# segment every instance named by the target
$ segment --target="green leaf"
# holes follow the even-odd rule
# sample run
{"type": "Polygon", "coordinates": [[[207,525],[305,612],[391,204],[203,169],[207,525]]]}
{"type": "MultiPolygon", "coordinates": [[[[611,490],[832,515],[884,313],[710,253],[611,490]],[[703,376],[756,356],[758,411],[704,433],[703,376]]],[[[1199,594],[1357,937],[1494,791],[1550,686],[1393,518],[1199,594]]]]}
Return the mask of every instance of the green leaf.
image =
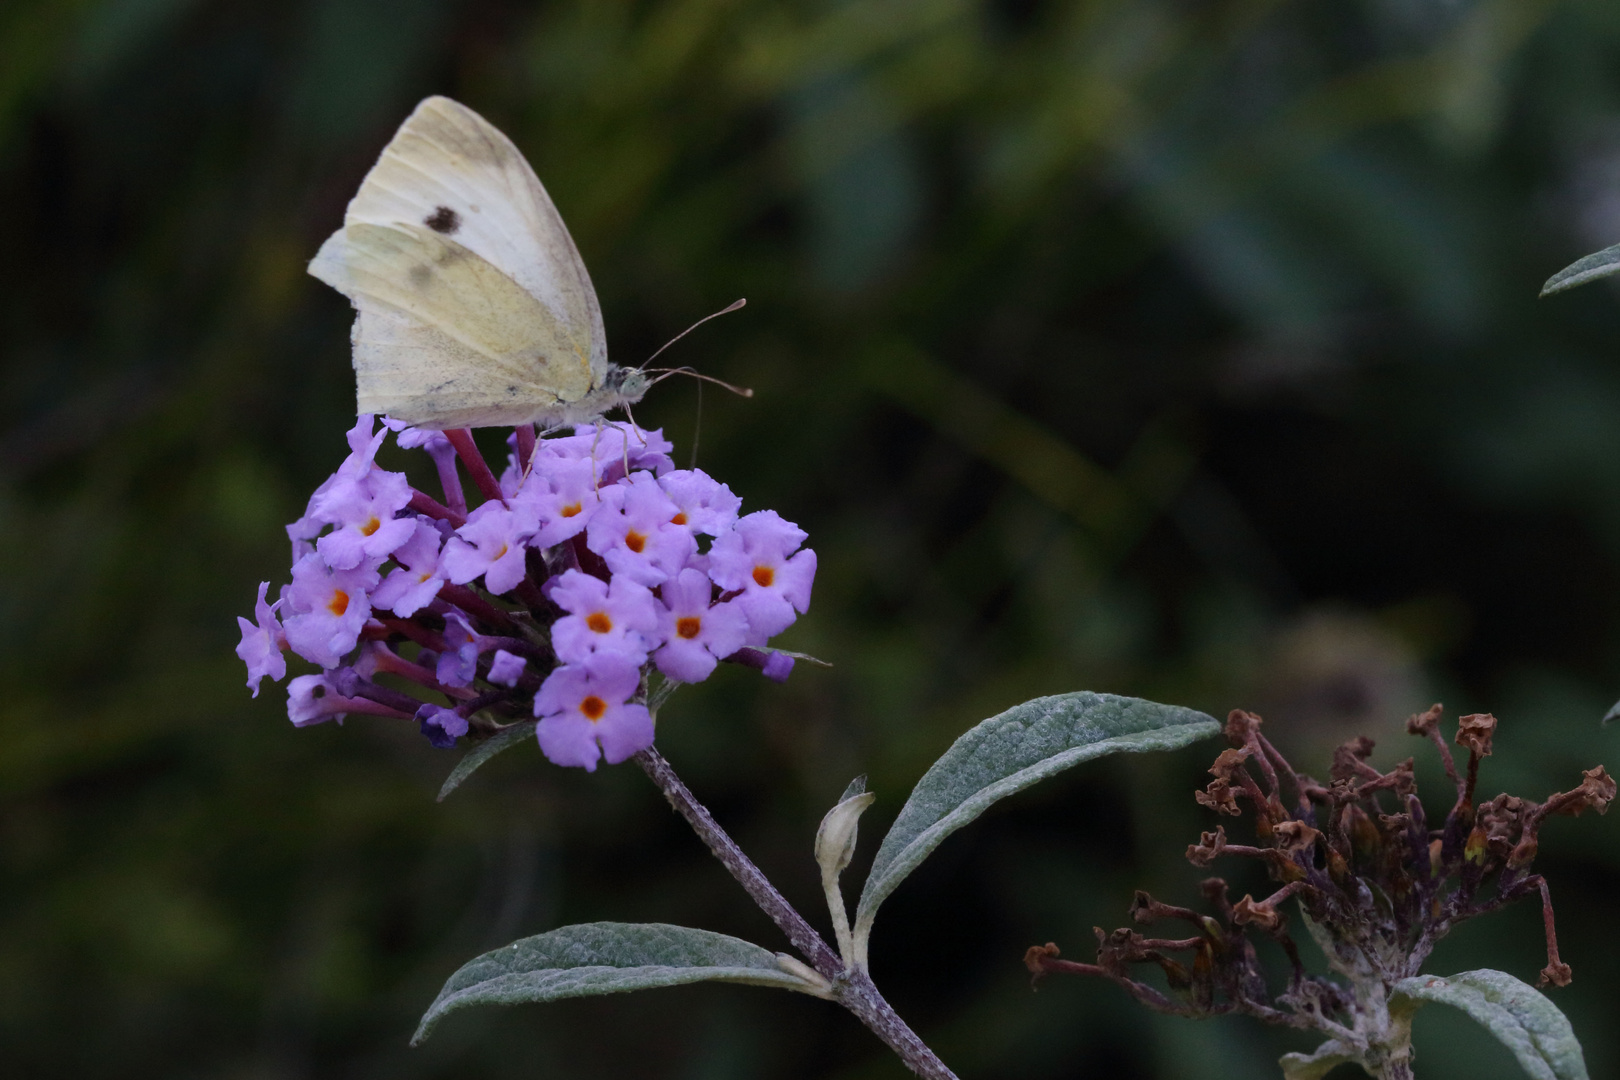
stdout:
{"type": "Polygon", "coordinates": [[[1283,1055],[1279,1061],[1285,1080],[1321,1080],[1340,1064],[1361,1062],[1359,1054],[1335,1040],[1324,1041],[1311,1055],[1294,1052],[1283,1055]]]}
{"type": "Polygon", "coordinates": [[[1447,977],[1419,976],[1402,980],[1392,988],[1391,1009],[1413,1011],[1424,1002],[1439,1002],[1457,1007],[1473,1018],[1511,1050],[1532,1080],[1589,1080],[1581,1048],[1567,1019],[1547,997],[1529,985],[1504,972],[1484,969],[1447,977]]]}
{"type": "Polygon", "coordinates": [[[422,1019],[411,1044],[420,1044],[447,1013],[473,1005],[530,1003],[708,981],[719,981],[776,987],[817,994],[826,986],[810,982],[815,972],[749,942],[718,933],[672,925],[600,922],[574,925],[520,940],[471,960],[452,975],[422,1019]]]}
{"type": "Polygon", "coordinates": [[[1069,767],[1110,753],[1176,749],[1220,731],[1217,721],[1195,710],[1111,695],[1079,692],[1031,700],[985,721],[961,736],[919,781],[879,849],[859,902],[854,934],[857,959],[864,967],[869,933],[880,903],[949,835],[972,821],[993,803],[1069,767]]]}
{"type": "Polygon", "coordinates": [[[533,736],[537,723],[533,721],[525,721],[506,727],[494,735],[474,745],[457,764],[447,778],[436,797],[436,801],[442,801],[475,771],[499,753],[533,736]]]}
{"type": "Polygon", "coordinates": [[[1580,259],[1548,279],[1539,294],[1543,297],[1613,274],[1620,271],[1620,243],[1580,259]]]}

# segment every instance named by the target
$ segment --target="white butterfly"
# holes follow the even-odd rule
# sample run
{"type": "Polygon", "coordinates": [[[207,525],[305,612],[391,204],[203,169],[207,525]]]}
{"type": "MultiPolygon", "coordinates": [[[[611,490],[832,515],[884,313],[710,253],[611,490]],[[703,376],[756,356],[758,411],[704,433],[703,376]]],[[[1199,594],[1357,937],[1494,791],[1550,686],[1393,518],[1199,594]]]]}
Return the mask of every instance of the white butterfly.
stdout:
{"type": "Polygon", "coordinates": [[[515,145],[497,129],[464,105],[437,95],[421,102],[390,141],[347,208],[343,226],[326,241],[308,268],[311,274],[346,295],[358,311],[352,334],[358,412],[383,414],[433,429],[538,423],[547,428],[583,422],[641,398],[649,382],[641,371],[609,364],[600,307],[581,257],[542,184],[515,145]]]}

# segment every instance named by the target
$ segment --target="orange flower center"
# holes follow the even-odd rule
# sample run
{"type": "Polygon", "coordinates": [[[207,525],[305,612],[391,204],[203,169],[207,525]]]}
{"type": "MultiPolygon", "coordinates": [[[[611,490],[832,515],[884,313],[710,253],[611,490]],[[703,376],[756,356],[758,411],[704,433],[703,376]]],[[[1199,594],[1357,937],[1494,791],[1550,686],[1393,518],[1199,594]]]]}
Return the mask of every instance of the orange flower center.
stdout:
{"type": "Polygon", "coordinates": [[[362,534],[369,537],[375,533],[381,526],[381,522],[379,518],[374,515],[360,528],[362,534]]]}
{"type": "Polygon", "coordinates": [[[604,634],[610,632],[613,628],[613,624],[609,616],[603,612],[592,612],[585,620],[587,627],[594,632],[604,634]]]}
{"type": "Polygon", "coordinates": [[[342,617],[345,613],[350,601],[349,595],[341,590],[334,590],[331,598],[327,605],[329,611],[335,616],[342,617]]]}
{"type": "Polygon", "coordinates": [[[677,525],[686,525],[688,520],[684,512],[679,512],[671,519],[671,523],[677,525]]]}
{"type": "Polygon", "coordinates": [[[626,545],[631,551],[640,554],[643,550],[646,543],[646,536],[634,530],[627,532],[625,539],[626,545]]]}
{"type": "Polygon", "coordinates": [[[756,584],[762,587],[769,587],[773,584],[774,578],[774,569],[768,566],[756,566],[752,572],[752,577],[756,584]]]}
{"type": "Polygon", "coordinates": [[[500,549],[496,554],[493,561],[498,560],[506,555],[509,550],[509,545],[503,544],[500,549]]]}
{"type": "Polygon", "coordinates": [[[579,514],[582,509],[582,504],[577,501],[561,507],[560,512],[561,516],[565,518],[570,518],[579,514]]]}
{"type": "Polygon", "coordinates": [[[693,616],[679,618],[676,623],[676,630],[679,637],[690,640],[698,636],[701,631],[701,618],[693,616]]]}
{"type": "Polygon", "coordinates": [[[606,703],[599,697],[592,695],[583,699],[579,706],[581,713],[593,722],[598,721],[604,714],[606,710],[606,703]]]}

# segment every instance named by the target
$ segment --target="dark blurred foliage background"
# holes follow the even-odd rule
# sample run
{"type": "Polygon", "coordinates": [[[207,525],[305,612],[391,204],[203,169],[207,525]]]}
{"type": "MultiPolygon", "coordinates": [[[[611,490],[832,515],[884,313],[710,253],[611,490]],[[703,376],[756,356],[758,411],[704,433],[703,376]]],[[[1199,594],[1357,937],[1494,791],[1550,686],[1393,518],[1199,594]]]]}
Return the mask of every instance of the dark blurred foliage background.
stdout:
{"type": "MultiPolygon", "coordinates": [[[[435,806],[453,755],[386,721],[293,730],[275,688],[250,701],[232,649],[258,580],[286,580],[285,523],[342,456],[352,409],[347,303],[303,273],[378,151],[419,96],[456,95],[512,134],[549,187],[592,270],[617,360],[635,362],[695,318],[746,295],[750,305],[680,344],[675,357],[758,390],[754,400],[704,396],[699,462],[746,498],[805,525],[822,559],[815,606],[785,643],[833,661],[778,688],[737,670],[679,695],[663,713],[659,746],[793,900],[825,927],[809,849],[816,822],[852,775],[868,771],[879,796],[851,882],[924,767],[970,724],[1033,695],[1085,688],[1266,715],[1271,733],[1319,776],[1332,746],[1361,730],[1381,739],[1377,762],[1424,754],[1399,724],[1431,700],[1503,719],[1483,787],[1541,798],[1616,755],[1598,720],[1620,690],[1620,299],[1604,285],[1538,302],[1545,276],[1620,235],[1620,8],[1604,0],[695,0],[524,4],[509,0],[6,0],[0,17],[0,834],[0,1071],[15,1077],[900,1077],[901,1066],[834,1006],[748,987],[702,987],[460,1015],[414,1052],[405,1039],[444,977],[472,953],[575,920],[669,920],[786,945],[631,767],[583,775],[516,750],[435,806]]],[[[886,905],[874,942],[873,971],[897,1006],[964,1077],[1274,1077],[1276,1055],[1312,1041],[1236,1018],[1197,1024],[1147,1015],[1111,985],[1050,981],[1033,995],[1019,960],[1025,946],[1053,939],[1084,958],[1092,925],[1121,926],[1133,887],[1192,904],[1201,873],[1179,857],[1210,819],[1191,802],[1216,742],[1171,757],[1098,761],[1009,802],[951,841],[886,905]]],[[[1584,1039],[1593,1076],[1620,1071],[1620,814],[1550,826],[1542,847],[1575,984],[1553,993],[1584,1039]]],[[[1456,932],[1430,969],[1497,966],[1532,981],[1543,961],[1538,913],[1529,905],[1456,932]]],[[[1418,1019],[1419,1073],[1430,1080],[1517,1074],[1496,1043],[1436,1006],[1418,1019]]],[[[696,387],[664,383],[637,416],[690,448],[700,421],[696,387]]]]}

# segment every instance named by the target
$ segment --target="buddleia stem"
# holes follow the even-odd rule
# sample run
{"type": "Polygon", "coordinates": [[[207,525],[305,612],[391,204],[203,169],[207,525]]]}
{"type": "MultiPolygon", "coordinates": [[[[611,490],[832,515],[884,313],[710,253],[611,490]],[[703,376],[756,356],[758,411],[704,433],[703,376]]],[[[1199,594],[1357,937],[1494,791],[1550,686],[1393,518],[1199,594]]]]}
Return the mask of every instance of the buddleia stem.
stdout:
{"type": "Polygon", "coordinates": [[[957,1080],[954,1074],[893,1010],[864,971],[845,968],[841,958],[781,894],[677,776],[668,762],[652,747],[635,754],[636,761],[719,860],[759,906],[820,973],[834,985],[834,999],[850,1011],[891,1048],[915,1074],[928,1080],[957,1080]]]}

